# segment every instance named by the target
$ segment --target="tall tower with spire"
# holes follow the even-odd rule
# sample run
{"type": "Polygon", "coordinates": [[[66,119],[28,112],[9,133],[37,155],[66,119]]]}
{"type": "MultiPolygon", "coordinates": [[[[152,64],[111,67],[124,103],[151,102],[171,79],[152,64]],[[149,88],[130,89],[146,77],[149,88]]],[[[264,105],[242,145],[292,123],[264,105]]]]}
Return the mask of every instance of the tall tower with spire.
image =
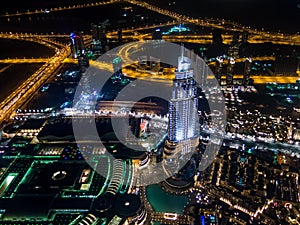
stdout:
{"type": "Polygon", "coordinates": [[[171,100],[169,104],[169,113],[168,136],[168,143],[176,143],[180,142],[196,137],[197,133],[196,129],[197,111],[198,104],[197,97],[197,92],[196,83],[193,77],[193,71],[190,58],[184,56],[184,48],[182,44],[181,50],[181,54],[178,58],[178,66],[175,73],[175,77],[173,81],[173,89],[172,96],[171,100]]]}
{"type": "Polygon", "coordinates": [[[198,103],[197,86],[193,76],[194,71],[192,68],[192,60],[184,55],[184,48],[182,44],[181,49],[181,54],[178,58],[178,64],[173,82],[172,96],[169,105],[168,137],[164,145],[163,158],[165,159],[163,165],[164,171],[168,177],[172,176],[174,172],[179,171],[181,162],[186,163],[186,162],[194,151],[199,143],[197,126],[198,116],[198,103]]]}

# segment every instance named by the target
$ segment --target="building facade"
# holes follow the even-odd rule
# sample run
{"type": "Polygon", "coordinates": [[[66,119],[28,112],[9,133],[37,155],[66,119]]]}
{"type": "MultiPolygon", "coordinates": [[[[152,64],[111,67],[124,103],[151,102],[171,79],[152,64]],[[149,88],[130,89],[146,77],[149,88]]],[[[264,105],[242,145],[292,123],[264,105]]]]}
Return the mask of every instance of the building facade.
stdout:
{"type": "Polygon", "coordinates": [[[173,81],[173,89],[172,98],[169,105],[169,117],[168,138],[169,142],[178,142],[186,140],[192,138],[196,136],[196,127],[197,111],[198,103],[196,94],[197,92],[196,82],[193,78],[193,71],[191,68],[191,60],[187,57],[183,57],[183,48],[182,46],[181,55],[178,59],[178,67],[175,73],[175,78],[173,81]]]}

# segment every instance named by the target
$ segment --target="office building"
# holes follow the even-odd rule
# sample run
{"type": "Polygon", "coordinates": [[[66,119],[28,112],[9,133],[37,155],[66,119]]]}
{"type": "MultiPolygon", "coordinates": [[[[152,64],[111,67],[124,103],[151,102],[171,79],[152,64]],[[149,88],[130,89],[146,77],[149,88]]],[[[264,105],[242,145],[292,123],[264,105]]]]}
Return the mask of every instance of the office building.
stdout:
{"type": "Polygon", "coordinates": [[[244,63],[244,68],[243,81],[243,85],[246,86],[249,84],[249,83],[251,68],[252,61],[251,58],[248,57],[248,59],[247,57],[244,63]]]}
{"type": "Polygon", "coordinates": [[[248,31],[244,31],[242,35],[242,43],[244,44],[248,42],[249,32],[248,31]]]}
{"type": "Polygon", "coordinates": [[[221,57],[217,57],[215,69],[215,76],[219,83],[220,84],[221,84],[222,72],[223,63],[224,59],[221,57]]]}
{"type": "Polygon", "coordinates": [[[80,55],[85,54],[85,48],[83,38],[83,32],[74,32],[70,34],[71,41],[72,47],[72,53],[74,58],[78,58],[80,55]]]}
{"type": "Polygon", "coordinates": [[[234,58],[228,58],[227,70],[226,77],[226,85],[233,85],[233,73],[235,62],[234,58]]]}
{"type": "Polygon", "coordinates": [[[108,26],[108,22],[107,20],[102,23],[96,24],[91,23],[91,30],[92,38],[91,49],[95,55],[99,55],[104,52],[107,45],[106,28],[107,24],[108,26]]]}
{"type": "Polygon", "coordinates": [[[87,70],[85,69],[89,67],[89,59],[87,55],[85,54],[79,54],[81,55],[77,56],[78,60],[78,66],[80,67],[80,71],[83,72],[84,72],[87,70]]]}

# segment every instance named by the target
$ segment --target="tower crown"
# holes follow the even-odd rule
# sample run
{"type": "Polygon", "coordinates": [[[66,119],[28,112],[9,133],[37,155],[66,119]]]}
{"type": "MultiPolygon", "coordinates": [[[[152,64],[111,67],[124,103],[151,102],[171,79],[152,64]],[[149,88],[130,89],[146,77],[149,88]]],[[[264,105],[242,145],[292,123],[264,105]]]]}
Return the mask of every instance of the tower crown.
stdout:
{"type": "Polygon", "coordinates": [[[178,69],[177,67],[178,72],[181,72],[191,70],[191,59],[187,57],[184,56],[184,47],[182,44],[181,49],[181,54],[178,58],[178,69]]]}

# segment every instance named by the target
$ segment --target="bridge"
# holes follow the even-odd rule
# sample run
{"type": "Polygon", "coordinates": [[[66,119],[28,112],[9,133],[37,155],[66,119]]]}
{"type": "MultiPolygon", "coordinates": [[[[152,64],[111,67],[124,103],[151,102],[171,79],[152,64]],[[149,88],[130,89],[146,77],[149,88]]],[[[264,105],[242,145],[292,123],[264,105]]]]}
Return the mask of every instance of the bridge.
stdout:
{"type": "Polygon", "coordinates": [[[112,3],[120,2],[120,0],[111,0],[106,2],[100,1],[92,3],[86,3],[69,6],[53,7],[55,8],[45,9],[37,9],[32,11],[28,10],[26,12],[22,12],[8,13],[1,15],[0,14],[0,18],[7,18],[12,17],[29,15],[40,14],[47,14],[52,12],[56,12],[70,10],[86,8],[91,7],[95,7],[103,5],[114,4],[112,3]]]}
{"type": "MultiPolygon", "coordinates": [[[[265,29],[260,30],[253,28],[244,26],[238,23],[231,21],[222,19],[214,18],[195,18],[174,12],[164,9],[158,7],[142,1],[132,0],[110,0],[110,1],[90,3],[86,3],[69,6],[58,7],[47,9],[40,9],[32,11],[23,12],[9,13],[0,16],[1,17],[13,17],[18,16],[35,14],[56,12],[58,11],[71,10],[83,8],[92,7],[117,3],[124,2],[142,7],[155,12],[169,17],[173,19],[177,22],[194,24],[199,26],[211,28],[216,28],[221,29],[228,32],[248,32],[252,39],[252,41],[256,40],[256,43],[261,43],[267,41],[280,44],[285,44],[300,45],[300,38],[299,34],[285,34],[278,32],[270,32],[263,30],[265,29]]],[[[150,25],[147,29],[151,28],[150,25]]]]}
{"type": "Polygon", "coordinates": [[[296,44],[299,45],[300,43],[300,38],[299,34],[287,34],[272,32],[264,31],[264,29],[260,30],[255,29],[248,27],[242,25],[228,20],[211,18],[206,18],[202,19],[198,18],[194,18],[164,9],[158,7],[142,1],[130,0],[123,0],[126,2],[145,8],[149,10],[154,11],[160,14],[168,16],[178,21],[185,23],[189,23],[204,27],[215,28],[221,29],[225,31],[238,32],[248,32],[249,34],[256,35],[258,39],[268,39],[272,40],[276,39],[277,41],[296,44]]]}

